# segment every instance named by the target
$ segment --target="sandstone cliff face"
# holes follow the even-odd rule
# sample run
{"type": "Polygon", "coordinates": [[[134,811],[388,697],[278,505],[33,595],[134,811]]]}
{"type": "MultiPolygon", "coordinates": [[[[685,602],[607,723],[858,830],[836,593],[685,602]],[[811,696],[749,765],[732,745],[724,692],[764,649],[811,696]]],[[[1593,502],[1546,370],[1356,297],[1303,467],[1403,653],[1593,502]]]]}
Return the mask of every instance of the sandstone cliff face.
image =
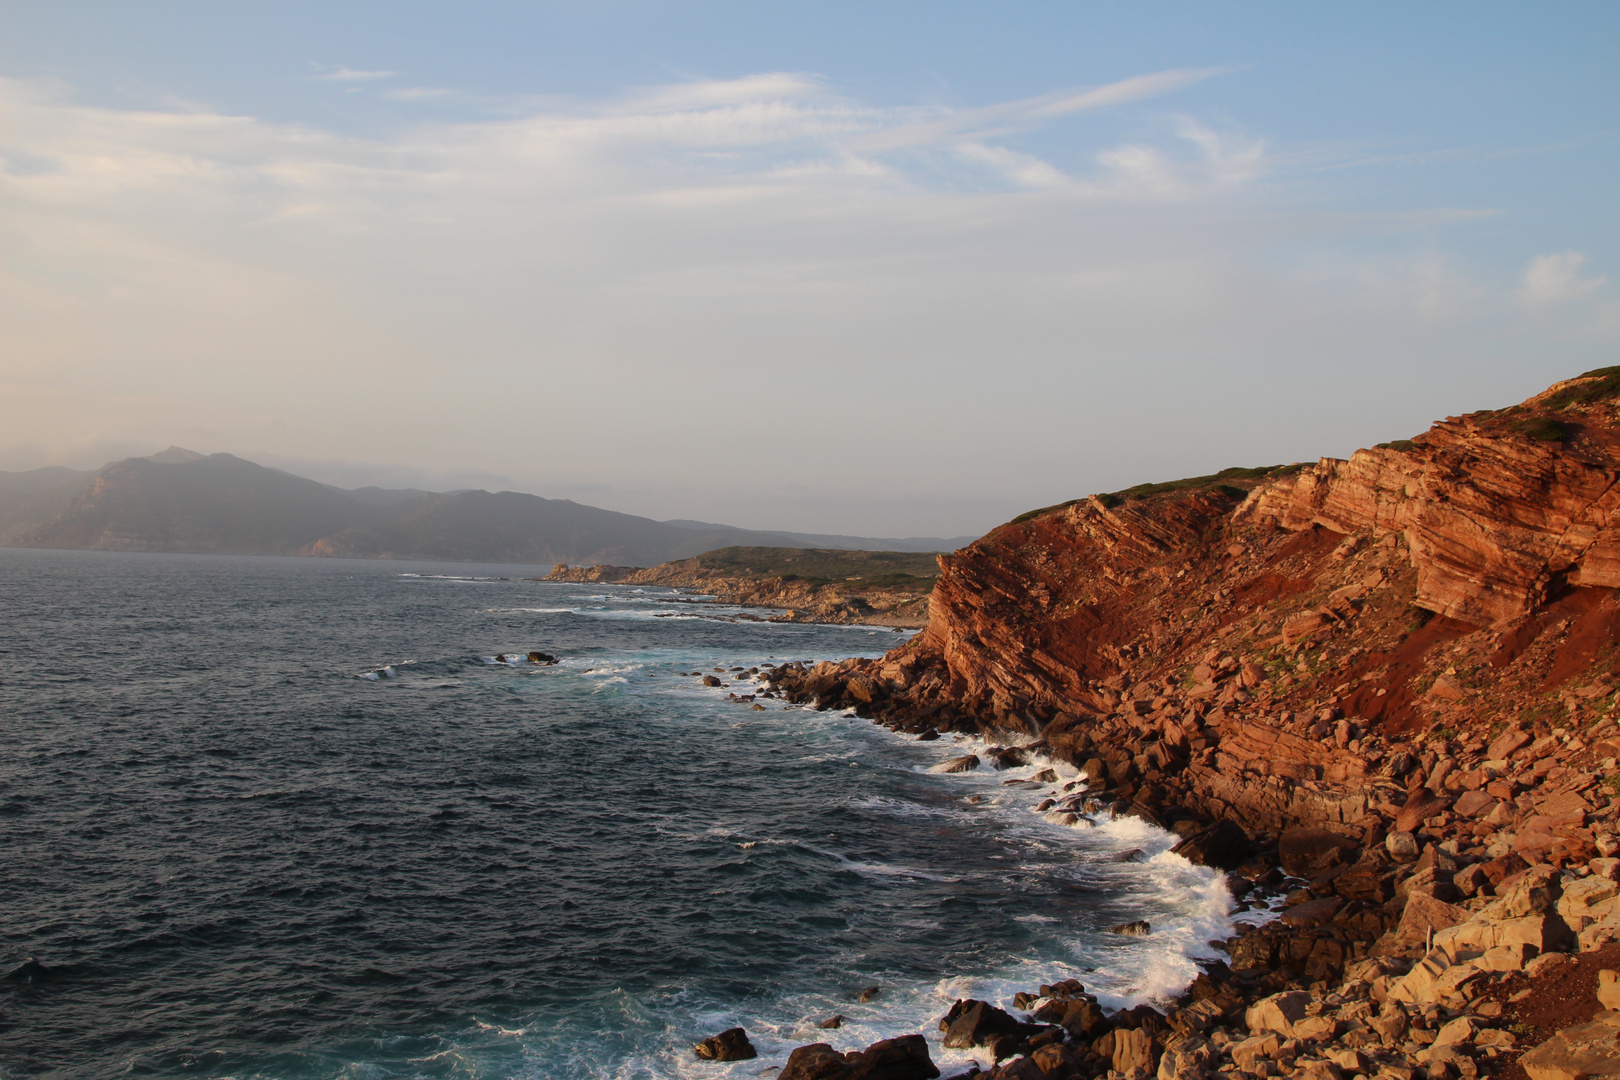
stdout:
{"type": "MultiPolygon", "coordinates": [[[[1239,515],[1254,520],[1272,519],[1293,531],[1318,525],[1346,535],[1368,528],[1376,534],[1403,533],[1411,548],[1417,580],[1414,602],[1430,611],[1475,624],[1497,624],[1519,618],[1544,602],[1558,583],[1605,588],[1620,586],[1620,490],[1616,486],[1618,459],[1614,451],[1616,408],[1607,402],[1555,421],[1575,430],[1571,439],[1541,441],[1513,431],[1526,417],[1509,411],[1451,419],[1436,424],[1407,449],[1360,450],[1347,461],[1326,459],[1298,477],[1258,488],[1239,515]]],[[[1539,403],[1571,385],[1565,382],[1520,407],[1533,417],[1539,403]]]]}
{"type": "Polygon", "coordinates": [[[1412,440],[1265,476],[1129,498],[1095,497],[1009,523],[953,556],[942,556],[925,631],[885,657],[783,673],[779,683],[792,697],[861,710],[901,730],[978,732],[1042,747],[1104,776],[1122,798],[1183,807],[1269,829],[1300,822],[1338,826],[1394,818],[1413,782],[1456,797],[1462,768],[1430,781],[1436,762],[1479,758],[1494,729],[1517,723],[1540,735],[1608,722],[1620,582],[1620,375],[1608,373],[1562,384],[1512,409],[1448,419],[1412,440]]]}

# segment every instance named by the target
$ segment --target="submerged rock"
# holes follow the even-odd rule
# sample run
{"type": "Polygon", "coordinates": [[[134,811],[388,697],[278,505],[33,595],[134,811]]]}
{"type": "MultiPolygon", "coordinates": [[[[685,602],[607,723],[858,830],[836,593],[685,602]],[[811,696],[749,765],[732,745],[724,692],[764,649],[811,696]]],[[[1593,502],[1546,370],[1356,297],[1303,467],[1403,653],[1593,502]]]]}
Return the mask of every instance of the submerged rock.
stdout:
{"type": "Polygon", "coordinates": [[[1151,924],[1146,920],[1136,920],[1111,927],[1109,932],[1126,936],[1137,937],[1148,937],[1151,933],[1151,924]]]}

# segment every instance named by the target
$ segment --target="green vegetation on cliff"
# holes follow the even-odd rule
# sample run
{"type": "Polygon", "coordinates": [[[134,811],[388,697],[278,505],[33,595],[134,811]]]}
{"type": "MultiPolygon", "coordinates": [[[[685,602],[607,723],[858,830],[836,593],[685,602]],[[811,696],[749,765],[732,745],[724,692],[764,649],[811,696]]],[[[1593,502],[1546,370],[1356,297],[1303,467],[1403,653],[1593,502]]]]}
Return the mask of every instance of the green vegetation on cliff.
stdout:
{"type": "MultiPolygon", "coordinates": [[[[1248,495],[1248,489],[1231,482],[1249,482],[1251,486],[1263,480],[1281,478],[1298,472],[1307,466],[1303,463],[1263,467],[1231,467],[1214,474],[1154,483],[1145,483],[1110,493],[1100,493],[1095,497],[1108,509],[1127,501],[1169,492],[1215,488],[1232,498],[1240,500],[1248,495]]],[[[1075,499],[1062,503],[1029,511],[1013,518],[1010,524],[1017,524],[1052,511],[1064,509],[1084,500],[1075,499]]]]}
{"type": "Polygon", "coordinates": [[[774,547],[727,547],[704,553],[690,560],[701,568],[731,577],[756,578],[778,578],[814,585],[849,583],[874,588],[902,588],[929,589],[939,572],[933,553],[782,548],[774,547]]]}

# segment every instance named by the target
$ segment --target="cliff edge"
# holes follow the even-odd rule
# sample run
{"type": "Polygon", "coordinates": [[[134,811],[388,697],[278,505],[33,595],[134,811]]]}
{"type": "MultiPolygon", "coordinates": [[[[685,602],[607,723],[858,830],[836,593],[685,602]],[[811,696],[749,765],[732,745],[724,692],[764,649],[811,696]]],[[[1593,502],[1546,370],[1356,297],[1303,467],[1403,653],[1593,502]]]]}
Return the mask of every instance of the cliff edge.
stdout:
{"type": "Polygon", "coordinates": [[[1310,465],[1244,470],[1092,497],[1025,515],[940,561],[925,631],[881,658],[781,671],[777,683],[790,698],[857,710],[903,732],[976,732],[1007,743],[1031,743],[1088,771],[1120,799],[1159,814],[1233,819],[1252,831],[1275,833],[1292,825],[1333,826],[1379,840],[1421,788],[1443,804],[1496,784],[1512,815],[1535,816],[1537,801],[1570,786],[1582,814],[1529,834],[1540,847],[1591,848],[1593,818],[1616,815],[1601,775],[1614,770],[1620,735],[1610,718],[1620,613],[1620,368],[1605,368],[1559,384],[1515,407],[1445,419],[1420,436],[1310,465]],[[1524,733],[1511,761],[1493,751],[1506,731],[1524,733]]]}

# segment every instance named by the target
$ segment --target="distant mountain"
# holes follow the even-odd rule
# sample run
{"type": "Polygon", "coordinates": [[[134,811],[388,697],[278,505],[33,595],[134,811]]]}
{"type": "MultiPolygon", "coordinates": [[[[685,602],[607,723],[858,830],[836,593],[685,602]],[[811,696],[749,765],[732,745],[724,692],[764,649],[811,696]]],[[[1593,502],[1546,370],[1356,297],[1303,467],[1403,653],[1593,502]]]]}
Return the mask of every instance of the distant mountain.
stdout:
{"type": "Polygon", "coordinates": [[[202,455],[173,446],[159,454],[112,463],[93,473],[56,468],[0,474],[0,546],[132,551],[287,555],[575,565],[603,563],[654,565],[732,546],[898,550],[951,550],[967,541],[826,536],[755,531],[701,522],[666,522],[515,492],[462,491],[445,493],[370,488],[348,491],[224,454],[202,455]]]}
{"type": "Polygon", "coordinates": [[[58,467],[16,472],[0,472],[0,545],[6,545],[67,510],[76,496],[88,486],[93,473],[58,467]]]}

